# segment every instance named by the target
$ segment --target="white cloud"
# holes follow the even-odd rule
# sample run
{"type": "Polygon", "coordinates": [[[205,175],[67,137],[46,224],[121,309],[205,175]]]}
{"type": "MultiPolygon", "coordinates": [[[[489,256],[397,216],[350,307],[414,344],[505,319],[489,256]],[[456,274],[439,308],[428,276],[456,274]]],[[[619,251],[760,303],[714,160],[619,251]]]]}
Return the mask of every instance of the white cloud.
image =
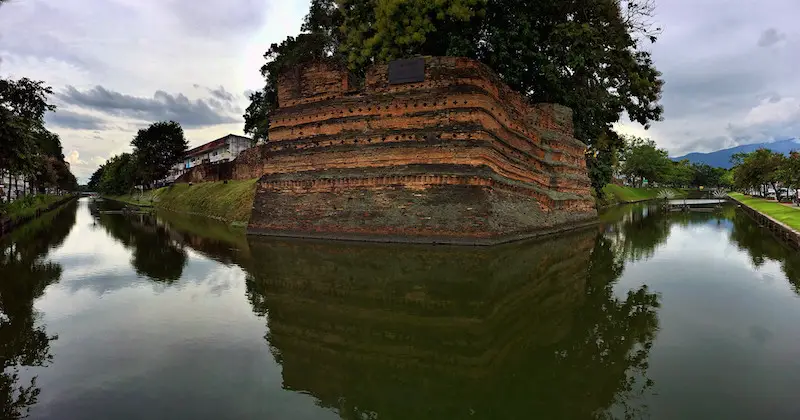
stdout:
{"type": "Polygon", "coordinates": [[[82,165],[86,164],[86,162],[80,159],[80,153],[76,150],[72,150],[65,158],[66,163],[67,162],[71,164],[69,165],[82,165]]]}
{"type": "Polygon", "coordinates": [[[184,127],[190,145],[198,145],[228,133],[243,134],[242,111],[249,104],[244,96],[236,93],[261,88],[264,83],[259,71],[264,62],[263,55],[270,45],[298,32],[310,1],[244,0],[205,0],[194,2],[178,0],[21,0],[5,3],[0,12],[0,76],[43,80],[57,92],[64,93],[70,85],[79,93],[89,94],[98,86],[127,100],[133,98],[162,106],[148,109],[144,120],[132,118],[129,111],[121,110],[111,114],[99,108],[69,102],[55,96],[51,99],[58,105],[58,112],[48,116],[48,126],[60,135],[65,151],[76,152],[79,161],[70,166],[83,183],[99,164],[115,154],[130,150],[129,142],[138,130],[151,119],[184,116],[188,125],[184,127]],[[202,108],[205,118],[185,113],[202,108]],[[206,105],[223,117],[211,118],[206,105]],[[210,121],[212,125],[195,128],[202,121],[210,121]]]}
{"type": "Polygon", "coordinates": [[[742,122],[745,125],[753,125],[780,122],[785,122],[793,119],[797,119],[800,115],[800,101],[794,98],[772,98],[762,100],[758,105],[750,110],[745,116],[742,122]]]}
{"type": "MultiPolygon", "coordinates": [[[[783,118],[786,114],[769,117],[754,109],[770,98],[800,98],[800,82],[795,73],[800,64],[800,35],[796,30],[795,15],[800,12],[800,4],[792,0],[768,0],[764,2],[713,0],[698,2],[690,0],[672,0],[657,3],[656,21],[665,30],[652,48],[654,62],[665,80],[662,103],[665,109],[663,121],[653,123],[647,134],[674,156],[694,151],[705,152],[754,142],[786,139],[797,135],[795,119],[768,122],[764,120],[783,118]]],[[[624,120],[623,125],[640,126],[624,120]]]]}

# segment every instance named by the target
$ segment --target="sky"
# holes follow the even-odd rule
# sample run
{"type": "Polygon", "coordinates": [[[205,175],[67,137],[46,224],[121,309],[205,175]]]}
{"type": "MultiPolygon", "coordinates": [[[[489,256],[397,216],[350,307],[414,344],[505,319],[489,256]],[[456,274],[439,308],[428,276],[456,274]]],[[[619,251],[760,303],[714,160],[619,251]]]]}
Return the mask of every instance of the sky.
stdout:
{"type": "MultiPolygon", "coordinates": [[[[12,0],[0,7],[0,77],[43,79],[55,92],[51,98],[59,110],[47,116],[48,127],[60,135],[70,167],[82,183],[107,158],[130,149],[129,143],[137,131],[155,121],[173,119],[181,123],[191,148],[230,133],[243,135],[243,110],[248,106],[247,92],[264,86],[259,69],[264,62],[263,54],[271,44],[298,32],[308,6],[308,0],[12,0]]],[[[662,100],[665,109],[663,121],[653,123],[649,130],[623,119],[617,128],[620,132],[650,137],[675,157],[692,151],[705,152],[738,145],[800,136],[800,31],[794,23],[800,12],[800,3],[795,0],[656,0],[655,24],[664,29],[655,44],[648,46],[665,82],[662,100]]]]}

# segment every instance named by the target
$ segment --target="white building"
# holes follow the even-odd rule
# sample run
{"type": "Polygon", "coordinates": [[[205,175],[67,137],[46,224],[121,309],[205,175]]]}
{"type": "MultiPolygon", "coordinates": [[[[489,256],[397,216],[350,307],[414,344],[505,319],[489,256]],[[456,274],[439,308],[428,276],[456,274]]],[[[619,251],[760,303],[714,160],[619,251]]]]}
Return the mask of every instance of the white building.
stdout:
{"type": "MultiPolygon", "coordinates": [[[[0,203],[5,202],[10,195],[11,201],[31,193],[31,186],[26,177],[21,175],[15,178],[4,171],[0,177],[0,203]]],[[[53,194],[57,191],[53,188],[49,188],[44,191],[47,194],[53,194]]]]}
{"type": "Polygon", "coordinates": [[[252,140],[247,137],[230,134],[218,139],[194,148],[187,151],[183,160],[174,165],[167,176],[166,181],[168,183],[174,182],[177,178],[191,168],[202,164],[211,163],[220,163],[234,160],[243,151],[252,147],[252,140]]]}

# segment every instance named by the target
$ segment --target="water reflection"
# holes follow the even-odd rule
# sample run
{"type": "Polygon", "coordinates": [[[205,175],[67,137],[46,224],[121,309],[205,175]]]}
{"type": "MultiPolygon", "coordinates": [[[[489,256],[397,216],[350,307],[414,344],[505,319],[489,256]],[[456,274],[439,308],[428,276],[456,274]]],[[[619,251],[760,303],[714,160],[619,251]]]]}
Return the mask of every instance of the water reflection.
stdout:
{"type": "Polygon", "coordinates": [[[158,219],[149,214],[144,213],[110,214],[105,212],[115,207],[105,202],[90,202],[90,210],[97,222],[113,237],[126,247],[132,250],[131,264],[139,275],[145,276],[152,280],[167,283],[172,283],[180,278],[187,261],[187,254],[181,243],[171,233],[171,229],[158,219]]]}
{"type": "Polygon", "coordinates": [[[75,222],[77,203],[73,201],[65,206],[21,227],[0,242],[0,359],[2,363],[2,374],[0,378],[0,403],[2,407],[2,418],[23,418],[38,398],[40,390],[36,385],[36,377],[27,382],[20,379],[20,370],[26,367],[47,365],[51,361],[50,342],[58,338],[48,334],[45,328],[38,320],[38,315],[34,308],[34,301],[42,295],[47,286],[59,281],[63,267],[45,259],[49,250],[61,244],[68,234],[75,222]]]}
{"type": "MultiPolygon", "coordinates": [[[[55,364],[38,372],[42,398],[32,415],[46,418],[79,417],[88,406],[111,418],[136,417],[138,407],[155,407],[175,418],[221,418],[225,412],[236,418],[317,418],[327,415],[350,419],[523,418],[533,416],[545,418],[693,418],[691,395],[714,402],[729,401],[733,415],[743,407],[722,384],[687,385],[685,377],[697,372],[695,382],[727,373],[726,359],[742,370],[748,360],[776,360],[793,342],[780,347],[774,343],[796,337],[779,323],[754,309],[775,301],[775,297],[754,286],[753,273],[741,268],[748,263],[777,272],[776,261],[799,292],[800,259],[732,206],[712,213],[667,213],[648,205],[619,207],[604,215],[601,226],[545,240],[489,248],[435,247],[250,239],[220,223],[172,214],[108,214],[102,201],[89,204],[95,229],[76,229],[64,246],[94,239],[110,251],[96,257],[111,268],[75,274],[92,248],[57,251],[54,264],[47,253],[65,239],[75,221],[75,203],[26,227],[4,244],[0,270],[0,342],[5,370],[0,389],[5,417],[20,417],[39,395],[38,384],[17,373],[26,366],[46,365],[52,358],[48,333],[32,306],[47,285],[62,280],[41,299],[38,308],[62,309],[46,325],[63,337],[54,344],[55,364]],[[100,298],[70,290],[66,283],[108,285],[118,280],[124,286],[100,298]],[[702,258],[723,266],[728,256],[740,263],[729,270],[742,272],[741,278],[714,278],[702,258]],[[227,293],[209,294],[208,279],[223,282],[226,274],[235,281],[227,293]],[[780,350],[761,354],[743,344],[737,333],[764,349],[780,350]],[[181,287],[128,287],[148,280],[181,287]],[[707,252],[694,252],[694,244],[714,246],[707,252]],[[93,309],[77,314],[70,305],[93,309]],[[684,263],[691,266],[673,273],[671,268],[684,263]],[[52,294],[61,287],[69,293],[52,294]]],[[[792,378],[753,364],[751,378],[792,378]]],[[[792,305],[781,309],[790,325],[792,305]]],[[[80,213],[79,224],[90,220],[87,213],[80,213]]]]}
{"type": "Polygon", "coordinates": [[[780,262],[781,268],[795,292],[800,295],[800,254],[783,243],[775,240],[770,232],[752,221],[745,213],[730,211],[728,215],[734,227],[730,232],[729,238],[740,249],[747,253],[753,266],[760,267],[770,260],[780,262]]]}
{"type": "Polygon", "coordinates": [[[636,204],[628,207],[619,207],[610,210],[612,218],[605,214],[606,230],[606,235],[610,240],[609,245],[613,247],[617,257],[629,261],[638,261],[651,258],[654,254],[659,245],[663,244],[669,237],[672,221],[670,213],[664,211],[657,206],[645,204],[636,204]]]}
{"type": "Polygon", "coordinates": [[[284,388],[314,395],[321,405],[337,410],[342,418],[520,418],[535,412],[546,418],[601,418],[613,407],[628,418],[641,414],[637,405],[628,403],[653,386],[646,376],[647,356],[658,327],[659,297],[644,287],[617,298],[611,290],[624,268],[608,237],[586,230],[544,242],[475,249],[440,247],[410,247],[251,240],[250,247],[256,258],[249,270],[248,293],[255,312],[269,315],[267,340],[276,359],[282,364],[284,388]]]}

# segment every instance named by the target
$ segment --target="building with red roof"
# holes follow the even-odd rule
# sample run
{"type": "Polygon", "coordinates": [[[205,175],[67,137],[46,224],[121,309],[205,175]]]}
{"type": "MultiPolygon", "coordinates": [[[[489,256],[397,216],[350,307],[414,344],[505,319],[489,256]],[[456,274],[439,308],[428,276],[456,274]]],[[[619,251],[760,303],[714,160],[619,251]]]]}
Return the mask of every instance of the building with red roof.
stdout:
{"type": "Polygon", "coordinates": [[[181,161],[175,164],[171,169],[165,181],[168,183],[173,182],[181,175],[193,167],[203,164],[213,164],[231,161],[235,159],[241,152],[253,146],[252,139],[245,137],[232,134],[228,135],[188,150],[181,161]]]}

